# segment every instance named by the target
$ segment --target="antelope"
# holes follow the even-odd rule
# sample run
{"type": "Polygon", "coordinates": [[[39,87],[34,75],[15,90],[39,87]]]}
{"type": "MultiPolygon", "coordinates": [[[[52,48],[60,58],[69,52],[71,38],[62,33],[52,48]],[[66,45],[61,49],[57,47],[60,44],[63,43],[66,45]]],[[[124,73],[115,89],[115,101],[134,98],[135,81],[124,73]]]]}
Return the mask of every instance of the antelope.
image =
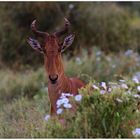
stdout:
{"type": "Polygon", "coordinates": [[[59,39],[62,35],[63,35],[68,32],[70,25],[69,21],[65,18],[64,17],[65,23],[65,24],[64,28],[59,31],[55,32],[51,34],[37,30],[36,25],[36,20],[33,21],[31,25],[31,29],[35,36],[43,39],[43,44],[40,44],[39,41],[30,37],[27,40],[31,47],[40,53],[44,55],[44,61],[45,69],[47,73],[48,83],[48,92],[51,105],[50,110],[50,115],[53,116],[57,116],[56,110],[57,111],[56,103],[59,98],[61,95],[61,93],[70,93],[75,96],[76,95],[78,94],[78,89],[85,86],[85,85],[82,81],[77,78],[69,78],[65,75],[63,66],[61,53],[65,51],[73,42],[75,36],[74,34],[70,34],[67,36],[65,38],[62,44],[59,39]]]}

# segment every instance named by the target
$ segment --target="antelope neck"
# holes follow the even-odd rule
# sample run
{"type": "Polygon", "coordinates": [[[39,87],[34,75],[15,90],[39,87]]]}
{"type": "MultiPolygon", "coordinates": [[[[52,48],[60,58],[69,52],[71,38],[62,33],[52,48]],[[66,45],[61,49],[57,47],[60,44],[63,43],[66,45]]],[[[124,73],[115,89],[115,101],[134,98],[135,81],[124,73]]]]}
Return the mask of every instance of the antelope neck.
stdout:
{"type": "Polygon", "coordinates": [[[50,81],[50,85],[54,88],[56,88],[56,90],[58,90],[62,92],[66,92],[70,91],[71,87],[71,83],[70,85],[71,82],[69,78],[63,73],[61,73],[61,74],[57,76],[59,77],[57,83],[56,84],[52,84],[50,81]]]}

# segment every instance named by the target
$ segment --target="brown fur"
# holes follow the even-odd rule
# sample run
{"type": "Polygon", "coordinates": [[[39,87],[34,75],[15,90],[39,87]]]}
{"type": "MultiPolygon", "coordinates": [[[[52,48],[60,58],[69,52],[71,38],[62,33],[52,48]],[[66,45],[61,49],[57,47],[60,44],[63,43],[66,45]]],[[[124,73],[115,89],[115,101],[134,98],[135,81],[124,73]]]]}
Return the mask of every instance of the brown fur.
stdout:
{"type": "Polygon", "coordinates": [[[58,40],[54,37],[50,36],[48,39],[48,40],[45,47],[46,53],[45,57],[44,55],[45,67],[46,71],[48,75],[58,74],[58,79],[56,84],[52,84],[49,80],[48,84],[48,88],[49,96],[51,104],[51,115],[56,115],[56,110],[57,110],[56,106],[56,102],[61,95],[62,91],[64,93],[70,93],[74,95],[77,95],[78,93],[78,89],[84,86],[84,83],[80,80],[77,78],[69,78],[64,74],[64,70],[62,62],[61,53],[59,51],[59,47],[57,42],[55,41],[58,40]]]}
{"type": "MultiPolygon", "coordinates": [[[[64,42],[60,46],[59,38],[61,35],[67,32],[70,25],[69,21],[65,18],[64,17],[65,22],[65,26],[62,30],[51,35],[46,32],[42,32],[37,30],[35,25],[36,21],[36,20],[33,21],[31,25],[31,28],[34,33],[37,36],[35,37],[40,37],[44,39],[43,42],[44,45],[40,45],[38,41],[34,39],[31,38],[27,39],[28,43],[30,44],[32,48],[41,53],[44,54],[44,59],[45,69],[47,73],[49,81],[48,82],[48,89],[51,106],[51,115],[56,115],[57,108],[56,107],[56,103],[62,92],[65,93],[70,93],[74,95],[78,94],[78,89],[84,86],[84,83],[80,80],[77,78],[69,78],[64,74],[64,70],[62,61],[61,52],[62,52],[68,47],[71,45],[74,39],[74,34],[71,34],[65,38],[64,42]],[[55,79],[55,83],[54,81],[55,79]]],[[[73,106],[72,110],[76,110],[74,106],[73,106]]]]}

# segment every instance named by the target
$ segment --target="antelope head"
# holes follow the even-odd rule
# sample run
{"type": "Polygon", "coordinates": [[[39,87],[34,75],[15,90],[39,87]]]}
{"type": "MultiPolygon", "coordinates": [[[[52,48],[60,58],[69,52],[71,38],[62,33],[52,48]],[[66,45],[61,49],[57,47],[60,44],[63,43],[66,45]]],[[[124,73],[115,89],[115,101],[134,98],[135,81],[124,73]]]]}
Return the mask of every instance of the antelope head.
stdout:
{"type": "Polygon", "coordinates": [[[27,40],[27,41],[33,49],[39,52],[40,53],[44,54],[45,67],[47,71],[50,82],[53,84],[57,83],[57,82],[64,72],[63,67],[61,60],[61,53],[65,51],[72,43],[74,39],[74,34],[69,34],[69,35],[65,37],[63,43],[62,41],[61,43],[59,38],[64,34],[67,33],[70,26],[70,25],[69,21],[65,18],[65,24],[64,28],[59,31],[58,31],[54,33],[50,34],[46,32],[42,32],[37,30],[36,27],[36,20],[33,21],[31,25],[31,28],[33,32],[37,38],[39,37],[43,39],[43,43],[41,44],[40,45],[39,41],[30,37],[27,40]]]}

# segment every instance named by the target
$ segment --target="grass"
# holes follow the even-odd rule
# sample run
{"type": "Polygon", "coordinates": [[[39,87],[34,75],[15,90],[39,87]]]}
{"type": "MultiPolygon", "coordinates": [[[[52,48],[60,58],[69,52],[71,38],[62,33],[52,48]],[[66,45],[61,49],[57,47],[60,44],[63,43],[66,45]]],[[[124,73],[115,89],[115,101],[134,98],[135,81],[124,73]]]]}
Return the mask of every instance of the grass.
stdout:
{"type": "Polygon", "coordinates": [[[59,122],[60,121],[50,119],[47,123],[44,118],[46,114],[49,114],[50,103],[48,97],[47,86],[47,82],[45,73],[44,68],[40,68],[36,70],[29,70],[17,72],[9,70],[0,70],[0,90],[0,138],[132,138],[136,137],[131,132],[136,128],[140,128],[140,113],[137,104],[140,100],[138,97],[134,97],[134,95],[139,93],[137,88],[140,84],[136,84],[132,79],[132,77],[136,72],[140,71],[139,62],[139,55],[130,51],[126,53],[121,53],[116,56],[112,54],[106,55],[94,48],[93,54],[90,59],[87,56],[85,51],[83,51],[83,55],[78,58],[74,58],[70,60],[64,57],[65,71],[68,76],[75,76],[80,77],[84,82],[88,83],[86,88],[80,90],[79,92],[83,97],[81,103],[76,103],[72,97],[71,102],[78,105],[77,113],[73,114],[67,110],[60,116],[65,117],[67,121],[65,129],[59,122]],[[112,88],[111,92],[106,92],[105,94],[101,94],[102,88],[99,83],[104,80],[108,86],[112,88]],[[121,87],[122,83],[118,80],[123,79],[125,80],[124,84],[128,85],[128,88],[121,87]],[[92,86],[93,84],[98,86],[98,90],[93,89],[92,86]],[[117,86],[117,88],[113,88],[113,87],[117,86]]]}

